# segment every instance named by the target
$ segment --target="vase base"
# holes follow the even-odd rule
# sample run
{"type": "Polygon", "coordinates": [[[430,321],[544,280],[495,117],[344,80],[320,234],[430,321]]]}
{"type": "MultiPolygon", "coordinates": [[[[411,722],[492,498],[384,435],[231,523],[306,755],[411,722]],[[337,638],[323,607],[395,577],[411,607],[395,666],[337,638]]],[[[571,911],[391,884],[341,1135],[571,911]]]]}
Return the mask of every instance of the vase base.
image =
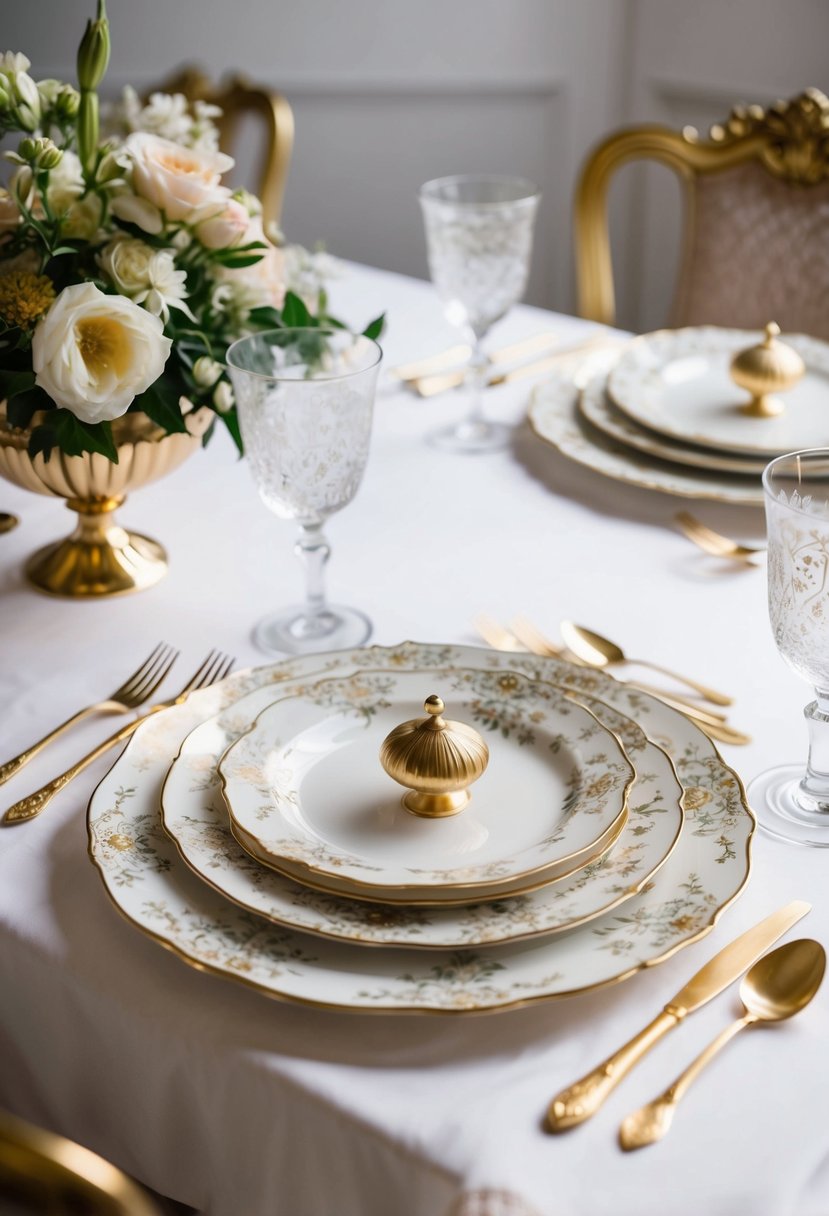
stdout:
{"type": "Polygon", "coordinates": [[[34,552],[25,565],[25,577],[38,591],[55,597],[77,599],[99,599],[129,594],[155,585],[168,572],[167,554],[159,543],[138,533],[129,532],[117,525],[110,525],[96,540],[72,536],[34,552]]]}

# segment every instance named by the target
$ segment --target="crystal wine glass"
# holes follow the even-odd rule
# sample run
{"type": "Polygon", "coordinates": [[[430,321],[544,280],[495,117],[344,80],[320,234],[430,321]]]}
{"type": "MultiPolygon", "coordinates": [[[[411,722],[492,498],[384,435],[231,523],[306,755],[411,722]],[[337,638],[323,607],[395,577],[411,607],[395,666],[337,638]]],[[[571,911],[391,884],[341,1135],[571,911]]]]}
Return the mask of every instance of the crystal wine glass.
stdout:
{"type": "Polygon", "coordinates": [[[527,282],[535,216],[540,195],[533,183],[516,178],[485,174],[446,177],[427,182],[418,192],[424,220],[431,278],[442,301],[446,318],[465,333],[473,348],[467,377],[470,395],[469,412],[463,421],[430,434],[429,440],[437,446],[456,452],[471,453],[495,450],[509,444],[510,429],[484,419],[482,401],[488,362],[481,343],[489,330],[523,295],[527,282]]]}
{"type": "Polygon", "coordinates": [[[816,698],[804,710],[809,732],[809,750],[806,766],[791,764],[769,770],[752,780],[748,792],[762,828],[777,838],[806,846],[829,847],[829,449],[814,449],[783,456],[769,463],[763,475],[768,536],[768,603],[775,643],[786,662],[815,688],[816,698]]]}
{"type": "Polygon", "coordinates": [[[360,646],[371,634],[371,622],[357,609],[328,605],[324,589],[324,567],[331,551],[322,529],[326,518],[346,506],[358,491],[368,455],[376,384],[382,353],[375,341],[346,331],[314,328],[287,328],[255,334],[237,341],[228,350],[227,361],[234,386],[245,453],[261,498],[278,517],[297,521],[300,533],[294,550],[306,567],[306,599],[303,605],[285,609],[260,621],[254,632],[254,642],[267,653],[304,653],[360,646]]]}

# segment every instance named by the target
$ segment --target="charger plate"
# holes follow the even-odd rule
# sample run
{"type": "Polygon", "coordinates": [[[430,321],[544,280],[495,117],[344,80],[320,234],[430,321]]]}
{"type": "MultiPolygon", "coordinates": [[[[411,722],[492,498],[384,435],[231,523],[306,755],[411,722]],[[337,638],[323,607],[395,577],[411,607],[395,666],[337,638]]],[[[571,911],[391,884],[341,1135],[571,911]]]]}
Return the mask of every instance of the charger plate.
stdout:
{"type": "Polygon", "coordinates": [[[759,478],[768,463],[766,459],[723,453],[693,446],[653,432],[642,427],[618,408],[608,396],[605,378],[599,375],[588,382],[579,396],[579,409],[582,416],[591,425],[611,438],[648,455],[671,462],[692,467],[759,478]]]}
{"type": "Polygon", "coordinates": [[[222,754],[279,694],[266,685],[190,732],[167,775],[161,798],[163,824],[187,864],[208,883],[240,905],[276,923],[328,937],[370,945],[399,945],[446,949],[519,940],[568,930],[612,909],[643,888],[669,856],[678,839],[682,823],[681,788],[668,756],[647,739],[637,724],[601,702],[580,693],[578,699],[624,742],[625,750],[635,763],[637,776],[628,798],[629,815],[617,843],[605,856],[569,878],[545,884],[535,892],[470,906],[425,908],[411,906],[372,905],[316,891],[260,865],[233,839],[216,769],[222,754]]]}
{"type": "Polygon", "coordinates": [[[330,880],[356,894],[397,903],[485,896],[570,874],[597,858],[618,835],[626,815],[627,792],[636,774],[618,740],[591,712],[551,686],[516,675],[513,686],[505,692],[496,673],[477,670],[403,672],[383,670],[318,683],[314,689],[283,698],[262,711],[255,724],[230,747],[218,765],[232,826],[257,845],[257,855],[280,872],[289,871],[330,890],[330,880]],[[459,815],[429,820],[410,814],[402,805],[402,788],[383,771],[378,756],[385,736],[404,721],[424,719],[423,700],[438,687],[449,716],[491,735],[489,767],[473,787],[471,802],[459,815]]]}
{"type": "Polygon", "coordinates": [[[88,814],[89,851],[113,903],[138,929],[198,969],[229,978],[268,995],[319,1007],[366,1012],[449,1013],[499,1011],[582,992],[623,980],[704,936],[748,881],[754,820],[741,783],[703,732],[681,714],[601,673],[588,672],[559,660],[464,647],[406,643],[394,648],[368,648],[324,657],[310,656],[231,676],[220,684],[193,694],[184,704],[151,716],[141,725],[91,798],[88,814]],[[280,928],[235,905],[200,881],[182,862],[161,824],[158,807],[163,779],[188,732],[256,688],[311,675],[346,675],[365,667],[423,668],[451,665],[501,670],[508,681],[511,671],[590,693],[632,718],[676,761],[684,791],[685,825],[675,850],[651,882],[620,909],[553,939],[453,951],[369,950],[280,928]]]}
{"type": "Polygon", "coordinates": [[[530,424],[537,435],[571,461],[614,480],[679,497],[748,506],[763,506],[763,494],[759,483],[737,475],[686,469],[637,451],[604,434],[581,417],[579,409],[580,392],[592,377],[609,368],[617,356],[610,352],[596,352],[588,356],[574,356],[572,361],[562,361],[552,376],[532,392],[528,413],[530,424]]]}
{"type": "Polygon", "coordinates": [[[748,403],[750,396],[730,379],[729,366],[734,353],[761,343],[763,334],[751,331],[702,326],[658,331],[638,337],[628,344],[608,376],[608,394],[621,410],[639,424],[674,439],[715,449],[770,459],[792,451],[825,446],[827,433],[826,415],[829,404],[829,344],[805,335],[783,335],[782,340],[799,352],[807,370],[798,384],[781,395],[786,405],[785,413],[773,418],[753,418],[741,413],[739,407],[748,403]]]}

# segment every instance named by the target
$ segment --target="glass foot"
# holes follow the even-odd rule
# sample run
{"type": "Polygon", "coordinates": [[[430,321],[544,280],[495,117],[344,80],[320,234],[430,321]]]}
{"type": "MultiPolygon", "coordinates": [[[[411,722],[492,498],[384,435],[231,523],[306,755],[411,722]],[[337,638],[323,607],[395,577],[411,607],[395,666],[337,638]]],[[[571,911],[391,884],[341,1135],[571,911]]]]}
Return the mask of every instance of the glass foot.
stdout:
{"type": "Polygon", "coordinates": [[[498,423],[483,421],[466,421],[431,432],[427,437],[427,441],[433,446],[448,451],[458,453],[481,453],[502,450],[511,444],[512,428],[498,423]]]}
{"type": "Polygon", "coordinates": [[[792,764],[771,769],[754,778],[747,788],[749,802],[756,814],[760,828],[770,836],[788,843],[811,847],[829,847],[829,810],[819,810],[817,801],[804,793],[800,784],[804,776],[804,766],[792,764]]]}
{"type": "Polygon", "coordinates": [[[364,614],[354,609],[332,605],[319,614],[309,615],[303,605],[289,608],[265,618],[254,628],[253,643],[266,654],[305,654],[353,648],[361,645],[371,636],[372,624],[364,614]]]}

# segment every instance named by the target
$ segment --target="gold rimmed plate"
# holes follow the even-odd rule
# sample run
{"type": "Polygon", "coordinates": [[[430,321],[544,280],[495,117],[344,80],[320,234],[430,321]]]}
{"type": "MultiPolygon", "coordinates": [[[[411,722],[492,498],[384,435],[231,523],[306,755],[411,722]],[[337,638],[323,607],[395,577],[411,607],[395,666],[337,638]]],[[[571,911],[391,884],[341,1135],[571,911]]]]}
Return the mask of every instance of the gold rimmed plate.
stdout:
{"type": "Polygon", "coordinates": [[[253,841],[257,857],[292,877],[332,891],[393,903],[477,899],[563,877],[599,857],[617,837],[625,819],[627,794],[636,773],[619,741],[586,709],[552,687],[516,674],[508,689],[496,675],[472,669],[447,669],[433,673],[378,670],[343,679],[321,681],[311,690],[278,700],[260,713],[255,724],[226,751],[218,768],[235,835],[246,848],[253,841]],[[404,809],[400,787],[381,769],[378,757],[383,738],[402,720],[415,718],[436,682],[454,717],[485,731],[490,742],[490,766],[474,787],[473,799],[462,813],[447,819],[422,819],[404,809]]]}

